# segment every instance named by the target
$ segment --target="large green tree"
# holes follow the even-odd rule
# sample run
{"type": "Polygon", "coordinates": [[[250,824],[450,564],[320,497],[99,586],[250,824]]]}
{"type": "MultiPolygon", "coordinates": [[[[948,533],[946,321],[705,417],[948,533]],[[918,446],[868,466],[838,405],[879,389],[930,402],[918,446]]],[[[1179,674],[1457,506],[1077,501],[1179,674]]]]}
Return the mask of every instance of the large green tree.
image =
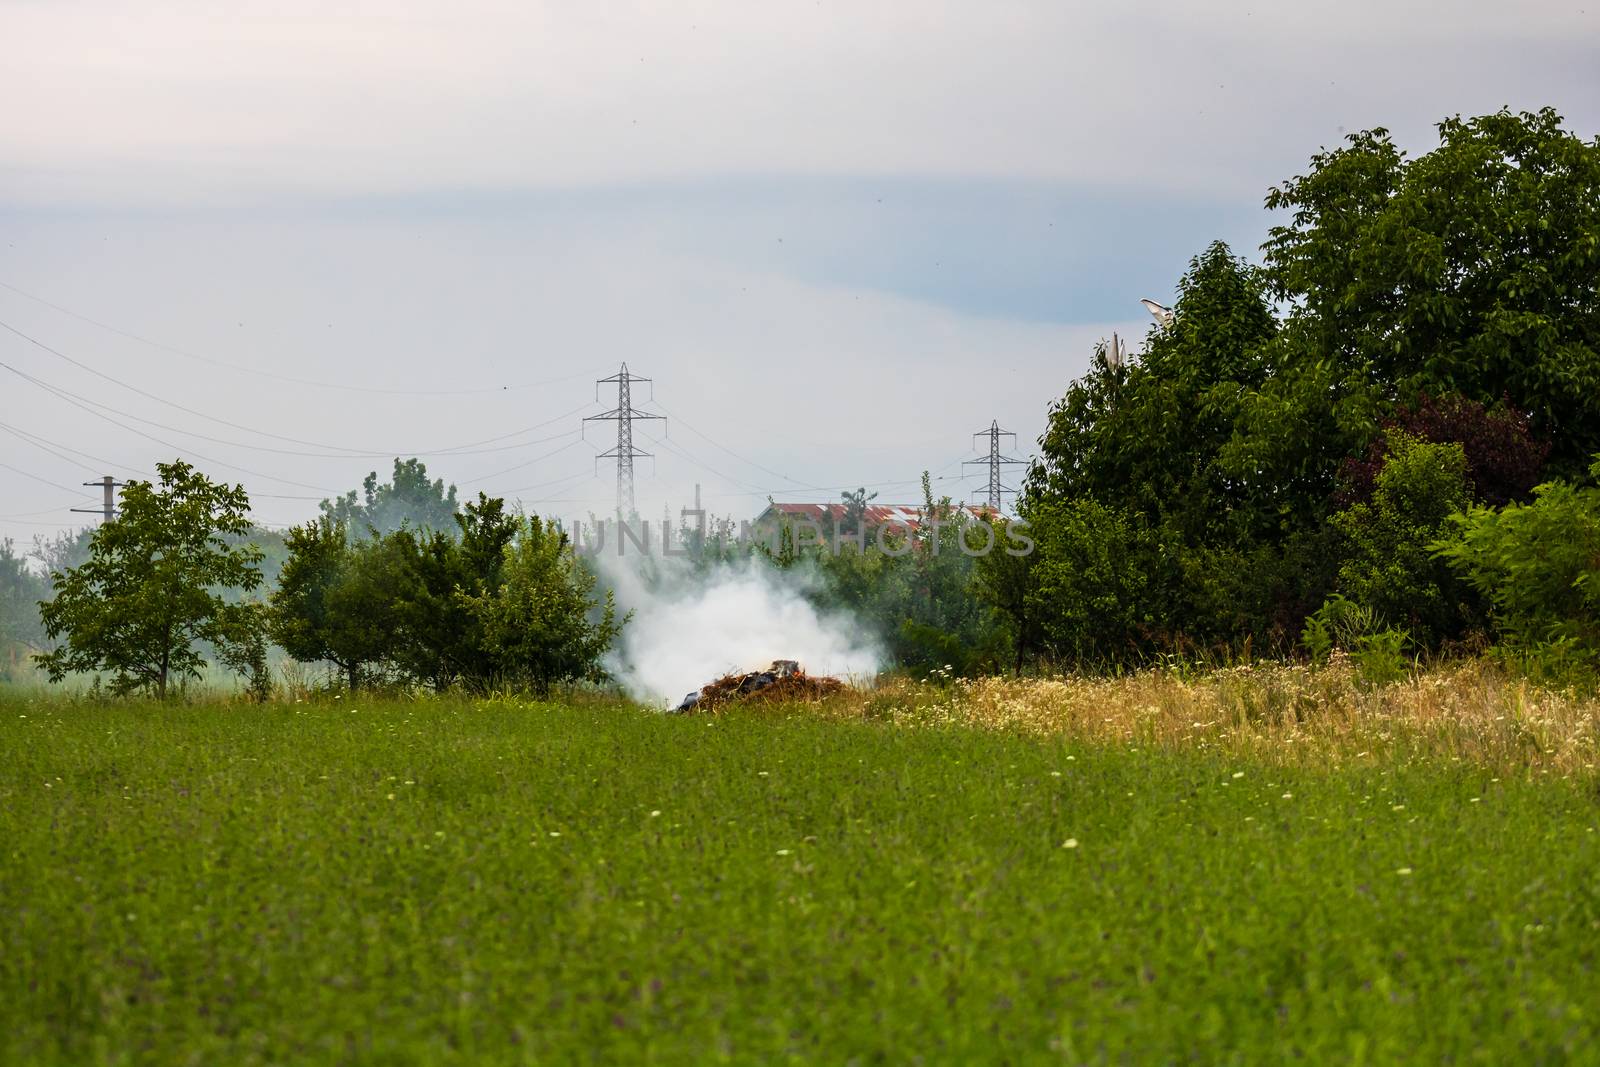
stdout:
{"type": "MultiPolygon", "coordinates": [[[[1281,366],[1283,347],[1261,274],[1218,242],[1194,259],[1179,283],[1173,325],[1152,330],[1138,358],[1120,365],[1099,357],[1054,407],[1019,510],[1038,540],[1040,557],[1028,569],[1037,592],[1013,603],[1012,619],[1027,618],[1036,631],[1022,639],[1058,656],[1134,657],[1164,646],[1228,645],[1297,633],[1300,612],[1321,602],[1321,580],[1303,569],[1316,556],[1297,550],[1318,536],[1342,448],[1332,455],[1315,452],[1315,459],[1278,446],[1278,426],[1254,418],[1259,397],[1281,366]],[[1112,604],[1112,590],[1138,598],[1138,603],[1112,604]],[[1071,559],[1065,571],[1055,565],[1058,551],[1071,559]],[[1079,579],[1070,568],[1093,566],[1079,579]]],[[[1301,434],[1327,437],[1326,419],[1297,419],[1301,434]]]]}
{"type": "Polygon", "coordinates": [[[1085,497],[1136,512],[1151,526],[1168,525],[1185,537],[1249,533],[1256,515],[1237,506],[1247,503],[1252,484],[1224,463],[1224,451],[1236,433],[1241,406],[1272,370],[1262,351],[1277,330],[1261,276],[1220,241],[1193,260],[1180,283],[1173,326],[1151,330],[1139,359],[1119,367],[1097,358],[1086,375],[1069,386],[1065,396],[1053,406],[1030,483],[1031,491],[1061,498],[1085,497]]]}
{"type": "Polygon", "coordinates": [[[1578,139],[1550,112],[1502,113],[1441,123],[1439,147],[1412,161],[1382,129],[1356,134],[1343,147],[1315,155],[1308,172],[1271,191],[1266,204],[1285,215],[1266,243],[1264,268],[1254,269],[1217,244],[1198,256],[1181,282],[1172,326],[1152,331],[1139,358],[1120,364],[1099,358],[1054,408],[1020,509],[1039,539],[1041,557],[1026,568],[1029,583],[1070,578],[1053,567],[1052,553],[1110,562],[1081,518],[1087,501],[1108,509],[1105,521],[1143,580],[1123,592],[1139,602],[1096,614],[1092,626],[1124,630],[1087,640],[1071,615],[1022,613],[1043,647],[1084,649],[1231,646],[1264,639],[1283,648],[1337,582],[1438,638],[1463,624],[1437,563],[1401,545],[1407,533],[1437,529],[1436,509],[1408,509],[1391,490],[1418,471],[1381,472],[1394,455],[1382,436],[1400,429],[1438,445],[1460,444],[1470,493],[1500,501],[1524,496],[1548,454],[1555,472],[1575,473],[1600,446],[1600,140],[1578,139]],[[1399,606],[1405,588],[1429,602],[1399,606]],[[1328,520],[1340,507],[1351,509],[1335,530],[1328,520]],[[1372,526],[1378,506],[1394,521],[1372,526]],[[1403,582],[1392,564],[1405,558],[1403,582]]]}
{"type": "Polygon", "coordinates": [[[1314,155],[1309,171],[1272,190],[1265,203],[1289,217],[1270,231],[1264,270],[1274,296],[1291,304],[1290,326],[1302,359],[1325,364],[1325,374],[1335,382],[1369,384],[1383,401],[1407,402],[1421,393],[1458,394],[1490,406],[1505,400],[1531,416],[1535,433],[1554,442],[1552,459],[1561,473],[1579,474],[1600,445],[1600,137],[1584,140],[1563,128],[1561,117],[1549,108],[1535,113],[1503,111],[1471,119],[1452,118],[1438,124],[1439,146],[1410,160],[1383,128],[1351,135],[1344,146],[1314,155]]]}
{"type": "Polygon", "coordinates": [[[111,674],[111,689],[120,694],[143,688],[165,699],[172,679],[198,679],[206,662],[199,645],[210,644],[225,665],[260,676],[264,669],[263,639],[264,615],[258,603],[229,603],[222,593],[228,590],[253,591],[260,583],[259,548],[229,542],[250,529],[248,498],[243,487],[214,483],[182,460],[157,465],[158,482],[132,481],[123,488],[118,516],[94,530],[85,563],[51,575],[55,595],[39,607],[47,635],[65,642],[38,660],[55,682],[74,672],[103,671],[111,674]]]}

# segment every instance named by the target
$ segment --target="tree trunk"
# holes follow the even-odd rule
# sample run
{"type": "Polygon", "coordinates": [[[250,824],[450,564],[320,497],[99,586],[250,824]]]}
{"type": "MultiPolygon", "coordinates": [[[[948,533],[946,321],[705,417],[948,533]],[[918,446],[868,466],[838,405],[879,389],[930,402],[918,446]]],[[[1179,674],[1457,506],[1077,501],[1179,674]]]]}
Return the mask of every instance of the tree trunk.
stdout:
{"type": "Polygon", "coordinates": [[[350,691],[353,693],[357,690],[359,681],[359,667],[357,663],[353,662],[347,665],[348,683],[350,691]]]}
{"type": "Polygon", "coordinates": [[[168,618],[163,633],[163,646],[158,678],[158,699],[163,702],[166,698],[172,641],[172,624],[168,618]]]}

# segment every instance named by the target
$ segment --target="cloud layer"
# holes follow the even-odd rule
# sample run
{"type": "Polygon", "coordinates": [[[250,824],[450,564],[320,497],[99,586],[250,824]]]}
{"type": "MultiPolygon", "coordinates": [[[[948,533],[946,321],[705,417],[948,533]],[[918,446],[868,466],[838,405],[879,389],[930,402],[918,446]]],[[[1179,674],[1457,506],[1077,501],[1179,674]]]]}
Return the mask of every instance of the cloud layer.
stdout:
{"type": "Polygon", "coordinates": [[[1556,0],[1393,4],[1367,0],[1296,3],[867,3],[774,0],[768,3],[582,4],[287,3],[126,5],[100,2],[8,4],[3,15],[9,45],[0,94],[19,105],[0,112],[0,155],[12,197],[163,201],[435,189],[517,189],[730,174],[930,174],[1043,179],[1158,190],[1201,189],[1254,195],[1344,129],[1383,124],[1415,137],[1444,114],[1561,104],[1580,129],[1600,125],[1600,4],[1556,0]]]}

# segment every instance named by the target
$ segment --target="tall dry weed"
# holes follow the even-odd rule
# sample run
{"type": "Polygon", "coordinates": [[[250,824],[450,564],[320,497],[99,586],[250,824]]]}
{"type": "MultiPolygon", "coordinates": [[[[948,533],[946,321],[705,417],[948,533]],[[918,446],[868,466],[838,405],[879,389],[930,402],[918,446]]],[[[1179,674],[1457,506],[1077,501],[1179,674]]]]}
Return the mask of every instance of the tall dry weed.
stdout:
{"type": "Polygon", "coordinates": [[[1335,765],[1355,759],[1396,757],[1462,761],[1503,769],[1567,775],[1593,771],[1600,757],[1600,699],[1574,691],[1554,691],[1511,676],[1482,661],[1430,669],[1385,686],[1365,685],[1348,661],[1337,654],[1328,665],[1260,664],[1193,673],[1156,668],[1114,678],[1068,676],[1040,679],[985,678],[928,682],[897,679],[826,705],[826,713],[887,721],[910,727],[972,726],[1104,743],[1209,750],[1286,763],[1335,765]]]}

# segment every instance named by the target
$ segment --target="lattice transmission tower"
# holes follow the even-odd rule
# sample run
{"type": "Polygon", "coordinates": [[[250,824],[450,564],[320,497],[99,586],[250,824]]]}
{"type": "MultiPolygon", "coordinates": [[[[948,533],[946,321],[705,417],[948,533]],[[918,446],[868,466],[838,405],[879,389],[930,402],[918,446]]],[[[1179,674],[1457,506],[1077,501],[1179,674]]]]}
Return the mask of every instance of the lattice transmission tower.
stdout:
{"type": "Polygon", "coordinates": [[[653,454],[636,449],[633,444],[633,420],[665,420],[663,416],[637,410],[631,406],[631,384],[637,382],[650,382],[652,379],[631,375],[624,362],[617,374],[597,381],[596,397],[599,384],[616,383],[618,390],[618,403],[615,409],[598,415],[586,417],[583,422],[613,421],[617,422],[617,440],[614,448],[598,455],[595,459],[615,458],[617,474],[617,511],[619,519],[625,519],[635,513],[634,458],[649,458],[653,454]]]}
{"type": "Polygon", "coordinates": [[[986,487],[987,505],[995,514],[1001,513],[1003,493],[1015,494],[1017,490],[1002,483],[1002,467],[1024,465],[1024,461],[1004,455],[1001,450],[1000,441],[1002,437],[1011,437],[1014,447],[1016,435],[999,427],[995,419],[989,429],[975,433],[974,437],[987,437],[989,442],[988,455],[985,459],[964,461],[964,465],[984,464],[988,469],[988,482],[986,487]]]}

